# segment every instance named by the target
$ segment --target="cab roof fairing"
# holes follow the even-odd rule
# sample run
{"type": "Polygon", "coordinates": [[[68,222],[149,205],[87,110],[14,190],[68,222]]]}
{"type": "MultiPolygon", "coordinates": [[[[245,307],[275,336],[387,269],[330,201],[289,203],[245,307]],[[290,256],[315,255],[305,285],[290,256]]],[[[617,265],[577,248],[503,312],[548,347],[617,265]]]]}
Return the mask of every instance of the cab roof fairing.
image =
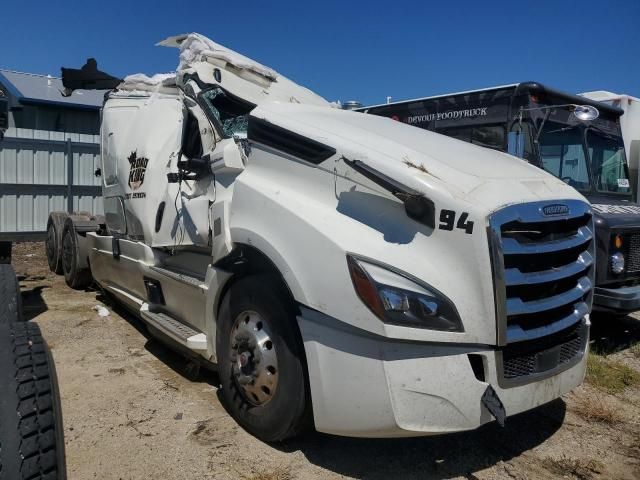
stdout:
{"type": "Polygon", "coordinates": [[[273,70],[253,60],[223,46],[198,33],[190,33],[170,37],[158,43],[157,46],[174,47],[180,49],[179,64],[177,68],[178,71],[189,69],[194,63],[205,61],[210,58],[219,60],[232,65],[237,68],[251,71],[271,81],[276,81],[279,75],[273,70]]]}
{"type": "Polygon", "coordinates": [[[178,86],[182,86],[189,74],[197,74],[202,82],[212,85],[219,85],[234,95],[256,105],[267,102],[302,103],[330,107],[338,106],[330,103],[310,90],[297,84],[268,67],[223,46],[218,44],[198,33],[190,33],[167,38],[156,45],[180,48],[180,59],[176,74],[178,86]],[[220,81],[214,77],[216,68],[224,72],[220,81]]]}

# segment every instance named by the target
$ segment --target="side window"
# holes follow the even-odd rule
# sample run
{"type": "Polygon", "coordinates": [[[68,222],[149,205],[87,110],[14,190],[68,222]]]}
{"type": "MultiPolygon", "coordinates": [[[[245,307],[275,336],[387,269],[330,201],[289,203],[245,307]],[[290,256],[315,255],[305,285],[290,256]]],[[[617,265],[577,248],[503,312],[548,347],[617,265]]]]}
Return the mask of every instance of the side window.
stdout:
{"type": "Polygon", "coordinates": [[[189,159],[201,158],[203,154],[203,146],[198,122],[194,115],[189,112],[185,123],[185,127],[183,135],[182,148],[182,153],[189,159]]]}
{"type": "Polygon", "coordinates": [[[449,128],[436,130],[436,132],[459,140],[467,142],[471,142],[472,136],[472,129],[469,127],[458,127],[454,128],[449,128]]]}
{"type": "Polygon", "coordinates": [[[201,92],[200,97],[206,112],[209,117],[218,127],[225,138],[236,136],[246,137],[248,125],[248,116],[254,105],[229,94],[219,87],[215,87],[208,90],[201,92]]]}
{"type": "Polygon", "coordinates": [[[437,130],[437,132],[459,140],[465,141],[483,147],[504,151],[505,147],[505,127],[502,125],[480,125],[476,126],[470,126],[450,128],[437,130]]]}
{"type": "Polygon", "coordinates": [[[503,151],[505,147],[505,127],[502,125],[479,125],[472,128],[472,134],[471,143],[488,148],[503,151]]]}

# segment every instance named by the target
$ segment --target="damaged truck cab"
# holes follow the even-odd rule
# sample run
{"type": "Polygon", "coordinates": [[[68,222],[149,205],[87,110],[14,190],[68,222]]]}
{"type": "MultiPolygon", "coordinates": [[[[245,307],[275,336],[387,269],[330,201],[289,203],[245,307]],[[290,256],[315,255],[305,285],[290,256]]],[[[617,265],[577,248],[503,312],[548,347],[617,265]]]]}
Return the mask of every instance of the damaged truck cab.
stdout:
{"type": "MultiPolygon", "coordinates": [[[[594,277],[593,211],[581,195],[560,180],[528,164],[513,162],[510,156],[382,118],[341,110],[272,70],[194,33],[163,42],[180,49],[180,64],[175,75],[115,79],[104,106],[102,121],[102,170],[105,218],[85,221],[68,267],[90,272],[100,287],[146,322],[150,330],[181,351],[218,368],[225,407],[246,430],[266,441],[283,440],[310,426],[324,432],[349,436],[382,437],[421,435],[467,430],[548,403],[583,382],[594,277]]],[[[69,89],[91,83],[79,70],[65,72],[69,89]]]]}

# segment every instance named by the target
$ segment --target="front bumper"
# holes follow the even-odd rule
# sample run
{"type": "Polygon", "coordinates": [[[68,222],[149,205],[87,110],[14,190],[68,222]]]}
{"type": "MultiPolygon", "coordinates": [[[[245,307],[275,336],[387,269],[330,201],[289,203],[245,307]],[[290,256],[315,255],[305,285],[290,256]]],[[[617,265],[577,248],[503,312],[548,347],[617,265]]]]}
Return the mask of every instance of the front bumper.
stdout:
{"type": "Polygon", "coordinates": [[[498,373],[498,353],[491,349],[464,345],[399,342],[366,334],[318,312],[303,308],[302,315],[298,317],[306,352],[315,424],[317,431],[346,436],[369,437],[396,437],[425,435],[472,430],[494,419],[482,402],[482,397],[490,384],[503,405],[507,416],[528,410],[558,398],[580,384],[585,376],[586,354],[571,367],[555,375],[529,383],[501,388],[498,373]],[[482,356],[486,381],[479,380],[474,373],[468,355],[473,353],[482,356]]]}
{"type": "Polygon", "coordinates": [[[624,314],[631,313],[640,309],[640,285],[635,286],[615,288],[596,287],[594,291],[594,301],[593,306],[594,310],[614,312],[624,314]]]}

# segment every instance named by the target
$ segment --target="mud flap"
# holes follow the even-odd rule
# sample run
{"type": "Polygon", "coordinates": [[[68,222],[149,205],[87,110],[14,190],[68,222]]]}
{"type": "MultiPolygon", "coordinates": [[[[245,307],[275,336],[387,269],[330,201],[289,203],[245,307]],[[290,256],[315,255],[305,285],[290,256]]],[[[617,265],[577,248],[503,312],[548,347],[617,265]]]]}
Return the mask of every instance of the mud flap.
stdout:
{"type": "Polygon", "coordinates": [[[112,255],[115,260],[119,260],[120,256],[120,251],[119,238],[115,236],[112,239],[112,255]]]}
{"type": "Polygon", "coordinates": [[[504,407],[502,403],[494,389],[489,385],[481,398],[481,401],[483,405],[494,417],[500,426],[503,427],[505,426],[506,416],[506,412],[504,407]]]}

